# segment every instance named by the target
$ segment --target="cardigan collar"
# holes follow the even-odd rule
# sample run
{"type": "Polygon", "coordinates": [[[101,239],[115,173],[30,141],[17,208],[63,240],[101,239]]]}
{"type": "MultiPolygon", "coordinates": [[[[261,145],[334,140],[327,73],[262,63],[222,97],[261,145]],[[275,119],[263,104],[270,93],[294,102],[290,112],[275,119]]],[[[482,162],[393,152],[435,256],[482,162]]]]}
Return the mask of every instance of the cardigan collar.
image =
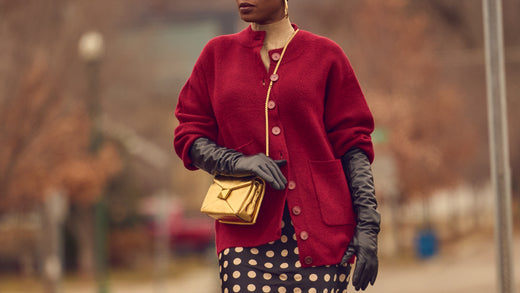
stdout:
{"type": "Polygon", "coordinates": [[[290,20],[287,17],[277,22],[262,25],[254,23],[251,23],[251,29],[257,31],[264,31],[266,32],[263,45],[263,50],[270,49],[275,49],[283,47],[295,31],[291,24],[290,20]]]}
{"type": "MultiPolygon", "coordinates": [[[[263,46],[266,34],[265,31],[253,31],[250,24],[249,26],[240,32],[236,35],[239,43],[246,48],[250,48],[256,50],[260,53],[260,50],[263,46]]],[[[304,49],[304,42],[305,38],[304,36],[307,32],[300,30],[293,39],[289,45],[283,62],[285,63],[297,60],[299,56],[303,53],[304,49]]],[[[278,52],[280,54],[283,48],[278,48],[268,51],[271,53],[278,52]]],[[[298,26],[294,24],[291,24],[294,30],[298,30],[298,26]]]]}
{"type": "MultiPolygon", "coordinates": [[[[243,46],[252,48],[255,47],[262,47],[265,39],[266,33],[265,31],[255,31],[253,30],[251,25],[250,24],[247,28],[238,33],[238,39],[239,41],[243,46]]],[[[297,25],[293,24],[291,24],[294,30],[298,29],[297,25]]]]}

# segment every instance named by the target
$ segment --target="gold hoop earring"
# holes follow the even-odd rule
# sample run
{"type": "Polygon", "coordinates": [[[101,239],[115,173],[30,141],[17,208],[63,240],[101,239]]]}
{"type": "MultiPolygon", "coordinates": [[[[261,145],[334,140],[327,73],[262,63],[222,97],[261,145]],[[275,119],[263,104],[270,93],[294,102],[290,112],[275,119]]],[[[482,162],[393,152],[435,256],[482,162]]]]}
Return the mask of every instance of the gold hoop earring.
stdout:
{"type": "Polygon", "coordinates": [[[287,19],[288,15],[288,0],[285,0],[285,16],[287,19]]]}

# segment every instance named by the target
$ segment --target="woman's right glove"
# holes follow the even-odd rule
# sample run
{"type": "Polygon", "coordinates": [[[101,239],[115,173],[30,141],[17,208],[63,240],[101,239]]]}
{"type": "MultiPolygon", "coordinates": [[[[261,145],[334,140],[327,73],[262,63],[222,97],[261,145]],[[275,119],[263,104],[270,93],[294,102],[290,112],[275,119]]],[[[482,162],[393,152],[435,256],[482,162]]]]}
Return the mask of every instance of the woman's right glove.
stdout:
{"type": "Polygon", "coordinates": [[[286,164],[286,160],[274,160],[261,153],[251,156],[247,156],[235,150],[219,146],[211,140],[204,137],[196,139],[190,150],[190,155],[193,165],[213,175],[240,175],[255,174],[263,179],[275,189],[280,190],[285,189],[287,182],[279,167],[286,164]]]}
{"type": "Polygon", "coordinates": [[[357,223],[353,237],[348,247],[342,260],[342,264],[346,264],[355,254],[357,258],[354,273],[352,279],[352,284],[356,290],[365,290],[369,283],[373,285],[376,279],[378,271],[377,240],[378,234],[380,230],[380,214],[376,211],[377,203],[374,186],[372,172],[369,160],[365,153],[360,148],[353,148],[346,153],[342,158],[342,165],[348,182],[357,223]]]}

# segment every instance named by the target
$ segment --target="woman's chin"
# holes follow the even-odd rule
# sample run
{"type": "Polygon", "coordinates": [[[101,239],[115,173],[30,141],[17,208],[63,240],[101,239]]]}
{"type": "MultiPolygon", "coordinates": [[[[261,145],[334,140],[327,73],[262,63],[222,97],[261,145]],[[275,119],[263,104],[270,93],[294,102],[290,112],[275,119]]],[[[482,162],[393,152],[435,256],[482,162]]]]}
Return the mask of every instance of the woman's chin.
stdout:
{"type": "Polygon", "coordinates": [[[241,14],[240,16],[243,21],[246,22],[257,22],[256,18],[251,15],[247,14],[241,14]]]}

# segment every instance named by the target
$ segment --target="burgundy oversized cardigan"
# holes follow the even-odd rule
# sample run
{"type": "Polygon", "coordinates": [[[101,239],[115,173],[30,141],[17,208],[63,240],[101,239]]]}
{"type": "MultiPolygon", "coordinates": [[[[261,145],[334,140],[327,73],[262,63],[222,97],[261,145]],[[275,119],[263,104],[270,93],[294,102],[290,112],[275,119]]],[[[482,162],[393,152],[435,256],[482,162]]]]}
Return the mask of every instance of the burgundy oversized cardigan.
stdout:
{"type": "MultiPolygon", "coordinates": [[[[230,247],[248,247],[260,245],[281,238],[281,220],[285,202],[289,208],[296,233],[302,267],[339,264],[353,233],[356,222],[348,187],[340,159],[351,147],[360,147],[373,161],[373,149],[370,135],[374,126],[373,118],[350,64],[342,49],[334,42],[306,31],[299,31],[288,47],[278,70],[278,79],[274,84],[268,105],[270,145],[270,158],[287,160],[288,164],[281,169],[288,181],[286,189],[281,191],[275,190],[268,186],[257,222],[254,226],[245,226],[216,223],[216,244],[218,252],[230,247]]],[[[206,45],[194,67],[193,71],[180,94],[175,114],[180,123],[175,130],[174,147],[188,169],[196,170],[189,157],[190,146],[198,137],[207,137],[222,146],[234,149],[248,155],[265,152],[265,99],[271,75],[282,49],[269,50],[270,66],[267,72],[260,56],[265,35],[264,31],[253,31],[250,26],[239,33],[216,37],[206,45]]]]}

